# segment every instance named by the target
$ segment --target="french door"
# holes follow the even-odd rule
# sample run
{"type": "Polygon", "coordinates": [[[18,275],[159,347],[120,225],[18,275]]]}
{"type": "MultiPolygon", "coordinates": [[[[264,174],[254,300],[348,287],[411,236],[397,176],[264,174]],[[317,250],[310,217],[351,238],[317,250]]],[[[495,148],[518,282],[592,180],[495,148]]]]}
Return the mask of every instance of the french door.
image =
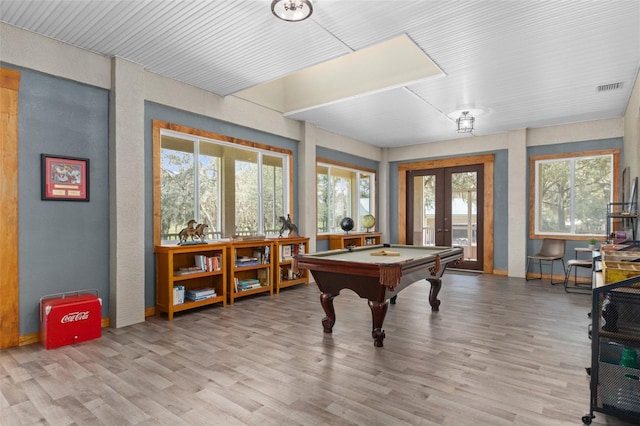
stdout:
{"type": "Polygon", "coordinates": [[[424,246],[458,246],[464,249],[463,261],[454,267],[458,268],[482,271],[483,247],[483,200],[484,164],[475,164],[450,167],[407,171],[407,240],[410,244],[424,246]]]}

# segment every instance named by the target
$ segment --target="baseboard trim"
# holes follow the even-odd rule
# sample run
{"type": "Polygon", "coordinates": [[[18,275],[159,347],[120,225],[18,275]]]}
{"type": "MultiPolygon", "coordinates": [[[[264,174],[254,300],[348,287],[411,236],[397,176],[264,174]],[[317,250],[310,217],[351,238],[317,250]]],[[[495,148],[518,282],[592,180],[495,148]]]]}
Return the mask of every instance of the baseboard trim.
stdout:
{"type": "MultiPolygon", "coordinates": [[[[19,342],[18,346],[23,346],[35,343],[39,343],[39,332],[34,332],[36,333],[32,333],[25,335],[19,336],[19,342]]],[[[110,317],[106,317],[101,319],[101,327],[103,328],[110,327],[110,317]]]]}

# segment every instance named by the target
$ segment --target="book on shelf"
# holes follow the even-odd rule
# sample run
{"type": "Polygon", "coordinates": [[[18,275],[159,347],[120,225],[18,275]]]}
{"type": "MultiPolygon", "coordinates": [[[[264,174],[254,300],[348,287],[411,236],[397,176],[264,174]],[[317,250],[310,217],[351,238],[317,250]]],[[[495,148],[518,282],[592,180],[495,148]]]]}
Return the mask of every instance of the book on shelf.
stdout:
{"type": "Polygon", "coordinates": [[[376,244],[376,240],[375,237],[365,237],[365,245],[374,245],[376,244]]]}
{"type": "Polygon", "coordinates": [[[217,295],[215,288],[200,288],[198,289],[193,289],[185,290],[185,297],[190,300],[194,301],[203,300],[210,298],[216,297],[217,295]]]}
{"type": "Polygon", "coordinates": [[[292,254],[293,256],[292,249],[292,245],[287,244],[281,246],[281,261],[286,261],[292,259],[292,254]]]}
{"type": "Polygon", "coordinates": [[[222,268],[222,255],[216,255],[207,258],[207,270],[211,272],[216,271],[220,271],[222,268]]]}
{"type": "Polygon", "coordinates": [[[235,290],[237,292],[239,292],[261,288],[262,286],[261,282],[257,279],[239,279],[236,277],[234,278],[235,290]]]}
{"type": "Polygon", "coordinates": [[[200,296],[196,297],[186,296],[187,300],[194,301],[194,302],[199,301],[205,300],[213,298],[217,296],[218,295],[214,294],[212,295],[200,296]]]}
{"type": "Polygon", "coordinates": [[[174,275],[179,276],[187,275],[192,274],[199,273],[203,272],[201,268],[198,266],[193,265],[195,266],[185,267],[180,267],[178,270],[174,271],[174,275]]]}
{"type": "Polygon", "coordinates": [[[173,287],[173,305],[177,305],[185,303],[184,302],[185,294],[185,290],[183,285],[177,285],[173,287]]]}
{"type": "Polygon", "coordinates": [[[221,270],[222,266],[222,256],[220,255],[209,256],[203,255],[195,255],[194,258],[195,265],[201,272],[203,271],[210,272],[217,271],[221,270]]]}
{"type": "Polygon", "coordinates": [[[257,283],[245,283],[239,282],[238,285],[238,291],[245,291],[249,290],[258,289],[262,287],[262,286],[259,282],[257,283]]]}
{"type": "Polygon", "coordinates": [[[235,260],[236,267],[243,267],[254,266],[260,264],[258,257],[240,256],[240,257],[236,257],[236,262],[235,260]]]}

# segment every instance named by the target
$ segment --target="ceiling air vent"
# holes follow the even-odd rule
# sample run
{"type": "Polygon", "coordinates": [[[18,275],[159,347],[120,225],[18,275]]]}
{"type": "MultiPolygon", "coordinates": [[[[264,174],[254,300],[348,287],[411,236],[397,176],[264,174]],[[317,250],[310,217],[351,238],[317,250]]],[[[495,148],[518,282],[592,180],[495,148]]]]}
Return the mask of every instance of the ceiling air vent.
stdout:
{"type": "Polygon", "coordinates": [[[615,82],[617,83],[613,83],[604,85],[597,86],[596,92],[602,92],[614,90],[622,88],[623,83],[621,82],[615,82]]]}

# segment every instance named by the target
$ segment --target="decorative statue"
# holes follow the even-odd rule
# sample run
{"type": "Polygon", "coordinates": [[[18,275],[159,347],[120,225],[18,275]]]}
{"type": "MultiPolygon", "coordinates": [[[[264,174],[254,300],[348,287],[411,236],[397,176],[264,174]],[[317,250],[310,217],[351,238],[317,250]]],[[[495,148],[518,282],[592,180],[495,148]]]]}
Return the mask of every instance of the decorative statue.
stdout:
{"type": "Polygon", "coordinates": [[[193,238],[195,234],[195,228],[194,226],[196,222],[193,218],[187,222],[187,227],[183,229],[179,232],[179,240],[178,244],[181,244],[185,242],[190,236],[193,241],[193,238]]]}
{"type": "Polygon", "coordinates": [[[187,227],[181,230],[179,234],[179,240],[178,245],[185,244],[190,236],[192,244],[198,242],[194,242],[196,237],[200,243],[205,243],[205,229],[209,226],[206,224],[198,224],[196,227],[196,221],[192,219],[187,223],[187,227]]]}
{"type": "Polygon", "coordinates": [[[205,242],[205,230],[208,226],[207,224],[201,223],[196,226],[194,234],[196,235],[194,236],[198,238],[202,241],[200,242],[205,242]]]}
{"type": "Polygon", "coordinates": [[[283,237],[283,232],[288,229],[289,231],[288,236],[292,236],[292,234],[295,236],[299,236],[298,229],[296,225],[291,222],[291,219],[289,214],[288,213],[286,219],[284,216],[280,216],[279,219],[282,224],[282,226],[279,233],[279,237],[283,237]]]}

